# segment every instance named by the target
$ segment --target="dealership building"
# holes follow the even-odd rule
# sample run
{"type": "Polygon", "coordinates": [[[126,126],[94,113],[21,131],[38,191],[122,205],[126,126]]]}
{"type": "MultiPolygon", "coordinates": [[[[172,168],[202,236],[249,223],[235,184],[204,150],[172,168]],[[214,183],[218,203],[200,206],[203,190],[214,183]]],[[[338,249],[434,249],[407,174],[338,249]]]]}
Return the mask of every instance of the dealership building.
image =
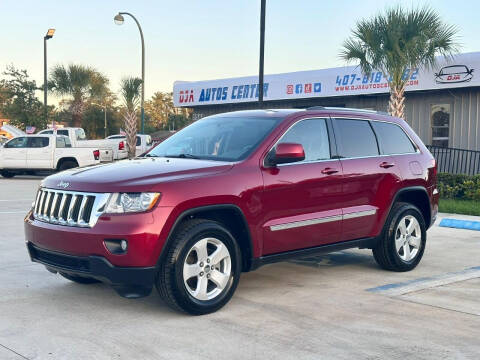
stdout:
{"type": "MultiPolygon", "coordinates": [[[[406,91],[406,105],[405,114],[406,120],[426,144],[454,148],[480,151],[480,52],[460,54],[449,60],[439,58],[435,69],[406,69],[404,77],[408,77],[406,91]]],[[[374,71],[367,76],[362,74],[359,67],[352,66],[278,74],[265,75],[264,92],[264,107],[269,108],[305,108],[313,106],[347,107],[383,111],[387,111],[389,95],[388,79],[380,71],[374,71]]],[[[197,81],[175,81],[173,92],[175,106],[192,108],[194,119],[199,119],[206,116],[224,112],[258,108],[258,76],[250,76],[215,80],[197,81]]]]}

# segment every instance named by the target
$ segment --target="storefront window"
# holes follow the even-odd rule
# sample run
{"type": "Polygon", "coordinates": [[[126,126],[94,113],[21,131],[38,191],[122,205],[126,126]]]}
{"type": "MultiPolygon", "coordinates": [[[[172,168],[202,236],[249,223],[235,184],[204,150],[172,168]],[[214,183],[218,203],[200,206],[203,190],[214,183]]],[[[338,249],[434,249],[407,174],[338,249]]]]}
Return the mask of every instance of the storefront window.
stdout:
{"type": "Polygon", "coordinates": [[[449,131],[451,108],[451,104],[435,104],[431,106],[431,113],[432,135],[432,146],[449,147],[449,131]]]}

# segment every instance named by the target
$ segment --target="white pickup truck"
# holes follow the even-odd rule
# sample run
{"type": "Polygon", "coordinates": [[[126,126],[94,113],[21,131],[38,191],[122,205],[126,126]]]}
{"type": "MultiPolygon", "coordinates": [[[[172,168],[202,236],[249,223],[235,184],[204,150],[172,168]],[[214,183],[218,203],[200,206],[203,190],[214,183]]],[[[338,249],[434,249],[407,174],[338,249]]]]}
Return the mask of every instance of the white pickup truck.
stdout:
{"type": "MultiPolygon", "coordinates": [[[[87,140],[84,129],[72,127],[67,127],[63,128],[60,128],[56,130],[57,135],[63,135],[69,137],[72,147],[78,148],[87,147],[94,147],[100,150],[100,160],[103,162],[124,159],[128,157],[128,153],[125,139],[111,139],[91,140],[87,140]]],[[[56,131],[51,129],[47,129],[39,132],[38,134],[52,134],[56,131]]]]}
{"type": "Polygon", "coordinates": [[[6,178],[10,178],[18,174],[32,174],[36,172],[55,171],[60,171],[76,167],[81,167],[100,163],[100,153],[98,149],[94,148],[73,148],[68,137],[51,135],[31,135],[16,137],[10,140],[0,147],[0,175],[6,178]]]}
{"type": "MultiPolygon", "coordinates": [[[[144,153],[148,150],[153,146],[153,142],[151,136],[149,135],[141,134],[137,134],[136,139],[136,156],[138,156],[144,153]]],[[[125,141],[126,143],[126,136],[124,135],[118,134],[116,135],[112,135],[107,137],[106,139],[121,139],[125,141]]],[[[128,148],[128,143],[127,146],[128,148]]]]}

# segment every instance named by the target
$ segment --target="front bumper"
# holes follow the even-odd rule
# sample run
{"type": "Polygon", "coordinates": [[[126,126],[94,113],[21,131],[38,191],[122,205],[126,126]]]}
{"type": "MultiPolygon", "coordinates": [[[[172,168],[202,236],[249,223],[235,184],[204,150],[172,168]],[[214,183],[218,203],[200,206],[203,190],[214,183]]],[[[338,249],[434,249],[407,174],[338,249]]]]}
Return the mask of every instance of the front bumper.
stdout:
{"type": "Polygon", "coordinates": [[[32,261],[45,265],[48,270],[52,272],[56,272],[65,273],[70,275],[93,278],[109,284],[121,295],[125,297],[139,297],[148,295],[153,287],[156,271],[156,267],[119,267],[112,265],[106,258],[99,256],[76,256],[48,250],[39,247],[28,241],[27,246],[30,257],[32,261]]]}

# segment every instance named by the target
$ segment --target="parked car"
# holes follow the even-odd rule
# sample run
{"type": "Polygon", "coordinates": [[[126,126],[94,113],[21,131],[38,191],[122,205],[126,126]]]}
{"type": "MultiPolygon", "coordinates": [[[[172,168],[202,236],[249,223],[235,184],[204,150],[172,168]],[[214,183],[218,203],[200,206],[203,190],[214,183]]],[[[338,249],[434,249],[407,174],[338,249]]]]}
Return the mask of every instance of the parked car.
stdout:
{"type": "Polygon", "coordinates": [[[61,171],[72,168],[78,167],[82,167],[99,163],[99,150],[94,148],[72,148],[69,138],[64,136],[44,135],[30,135],[24,136],[16,137],[7,142],[0,149],[0,174],[7,179],[19,174],[50,171],[61,171]]]}
{"type": "MultiPolygon", "coordinates": [[[[150,135],[142,134],[137,134],[136,139],[136,156],[143,154],[149,150],[153,145],[153,143],[152,139],[150,135]]],[[[120,139],[124,140],[127,145],[127,151],[128,149],[128,144],[126,141],[126,136],[124,135],[119,134],[117,135],[112,135],[107,137],[106,139],[120,139]]]]}
{"type": "Polygon", "coordinates": [[[317,107],[304,110],[266,110],[244,111],[215,115],[198,120],[161,143],[141,158],[87,169],[70,170],[44,179],[25,221],[25,234],[31,259],[72,281],[85,284],[100,281],[108,283],[122,296],[135,297],[149,295],[154,284],[168,306],[194,314],[204,314],[216,311],[227,303],[236,289],[241,273],[278,261],[352,248],[372,248],[374,258],[382,268],[394,271],[408,271],[415,268],[424,254],[428,228],[434,223],[438,208],[436,163],[429,151],[405,121],[375,112],[317,107]]]}
{"type": "Polygon", "coordinates": [[[100,160],[103,162],[111,162],[109,161],[124,159],[128,157],[128,152],[126,148],[126,141],[119,139],[89,140],[86,139],[84,128],[67,127],[55,130],[51,129],[42,130],[38,134],[52,134],[56,131],[57,135],[63,135],[69,137],[73,147],[97,147],[100,151],[100,160]]]}

